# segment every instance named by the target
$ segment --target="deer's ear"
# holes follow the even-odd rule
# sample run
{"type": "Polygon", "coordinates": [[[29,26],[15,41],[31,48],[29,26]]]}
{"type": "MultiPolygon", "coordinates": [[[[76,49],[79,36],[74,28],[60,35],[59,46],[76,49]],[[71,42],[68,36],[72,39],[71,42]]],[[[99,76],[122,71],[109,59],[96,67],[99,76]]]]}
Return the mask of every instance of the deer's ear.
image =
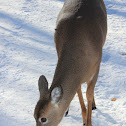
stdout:
{"type": "Polygon", "coordinates": [[[55,87],[51,92],[51,103],[57,105],[58,105],[58,104],[62,97],[63,93],[62,88],[60,87],[55,87]]]}
{"type": "Polygon", "coordinates": [[[40,97],[43,97],[46,92],[47,94],[48,90],[48,83],[46,78],[43,74],[42,76],[40,76],[38,83],[39,90],[40,94],[40,97]]]}

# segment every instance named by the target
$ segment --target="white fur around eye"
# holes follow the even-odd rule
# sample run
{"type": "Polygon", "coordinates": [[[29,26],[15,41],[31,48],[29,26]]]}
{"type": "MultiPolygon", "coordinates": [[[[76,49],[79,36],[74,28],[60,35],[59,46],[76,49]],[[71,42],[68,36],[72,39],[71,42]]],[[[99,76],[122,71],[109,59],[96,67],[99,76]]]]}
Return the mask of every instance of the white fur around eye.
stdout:
{"type": "Polygon", "coordinates": [[[40,116],[39,121],[39,122],[43,124],[47,124],[48,122],[48,118],[46,122],[41,122],[41,118],[42,119],[40,116]]]}

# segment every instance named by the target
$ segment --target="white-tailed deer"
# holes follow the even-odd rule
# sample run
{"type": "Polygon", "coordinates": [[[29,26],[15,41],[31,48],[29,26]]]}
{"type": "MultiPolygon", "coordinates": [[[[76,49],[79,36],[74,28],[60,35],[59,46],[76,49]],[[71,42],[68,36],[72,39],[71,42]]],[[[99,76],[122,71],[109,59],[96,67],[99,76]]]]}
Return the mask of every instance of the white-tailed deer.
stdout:
{"type": "Polygon", "coordinates": [[[95,104],[94,95],[94,89],[97,79],[99,71],[100,64],[102,57],[102,48],[104,44],[106,38],[107,28],[107,18],[106,9],[103,0],[66,0],[62,9],[58,17],[56,26],[55,35],[55,43],[58,56],[58,61],[53,80],[51,87],[48,90],[48,83],[45,77],[41,76],[39,79],[39,84],[40,98],[37,104],[35,109],[34,116],[36,120],[37,126],[57,126],[60,122],[71,101],[77,92],[82,110],[83,124],[87,126],[92,126],[91,120],[91,116],[92,110],[96,108],[95,104]],[[87,90],[86,94],[87,100],[87,109],[86,109],[83,98],[81,90],[81,84],[85,82],[87,83],[87,90]]]}

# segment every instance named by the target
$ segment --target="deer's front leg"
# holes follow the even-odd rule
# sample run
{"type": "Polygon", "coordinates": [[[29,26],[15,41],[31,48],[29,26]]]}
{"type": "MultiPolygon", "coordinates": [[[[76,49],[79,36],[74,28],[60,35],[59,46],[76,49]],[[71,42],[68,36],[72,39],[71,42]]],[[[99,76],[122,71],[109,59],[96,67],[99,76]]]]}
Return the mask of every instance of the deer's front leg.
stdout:
{"type": "Polygon", "coordinates": [[[83,123],[85,126],[86,120],[86,108],[84,102],[82,93],[81,88],[81,84],[78,91],[77,90],[79,100],[81,107],[82,113],[83,123]]]}
{"type": "Polygon", "coordinates": [[[93,99],[92,106],[92,110],[98,109],[96,107],[94,96],[93,99]]]}
{"type": "Polygon", "coordinates": [[[87,107],[86,118],[87,118],[86,122],[86,126],[92,126],[91,121],[92,107],[93,98],[94,94],[94,86],[93,88],[91,84],[89,84],[87,88],[86,97],[87,95],[87,107]]]}
{"type": "Polygon", "coordinates": [[[86,122],[86,126],[92,126],[91,119],[92,109],[96,109],[96,107],[94,97],[94,88],[96,84],[98,76],[99,70],[99,68],[91,81],[87,83],[87,90],[86,94],[87,100],[87,105],[86,118],[87,118],[86,122]]]}

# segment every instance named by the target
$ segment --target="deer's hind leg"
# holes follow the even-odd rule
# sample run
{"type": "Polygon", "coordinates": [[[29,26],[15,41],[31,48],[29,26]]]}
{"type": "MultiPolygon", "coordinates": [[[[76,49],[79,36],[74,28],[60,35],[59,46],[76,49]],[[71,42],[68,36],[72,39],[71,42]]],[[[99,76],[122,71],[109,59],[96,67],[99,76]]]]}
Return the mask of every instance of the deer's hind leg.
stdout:
{"type": "Polygon", "coordinates": [[[85,126],[86,120],[86,108],[84,102],[82,93],[81,88],[81,84],[78,91],[77,90],[79,100],[81,107],[82,113],[83,123],[85,126]]]}

